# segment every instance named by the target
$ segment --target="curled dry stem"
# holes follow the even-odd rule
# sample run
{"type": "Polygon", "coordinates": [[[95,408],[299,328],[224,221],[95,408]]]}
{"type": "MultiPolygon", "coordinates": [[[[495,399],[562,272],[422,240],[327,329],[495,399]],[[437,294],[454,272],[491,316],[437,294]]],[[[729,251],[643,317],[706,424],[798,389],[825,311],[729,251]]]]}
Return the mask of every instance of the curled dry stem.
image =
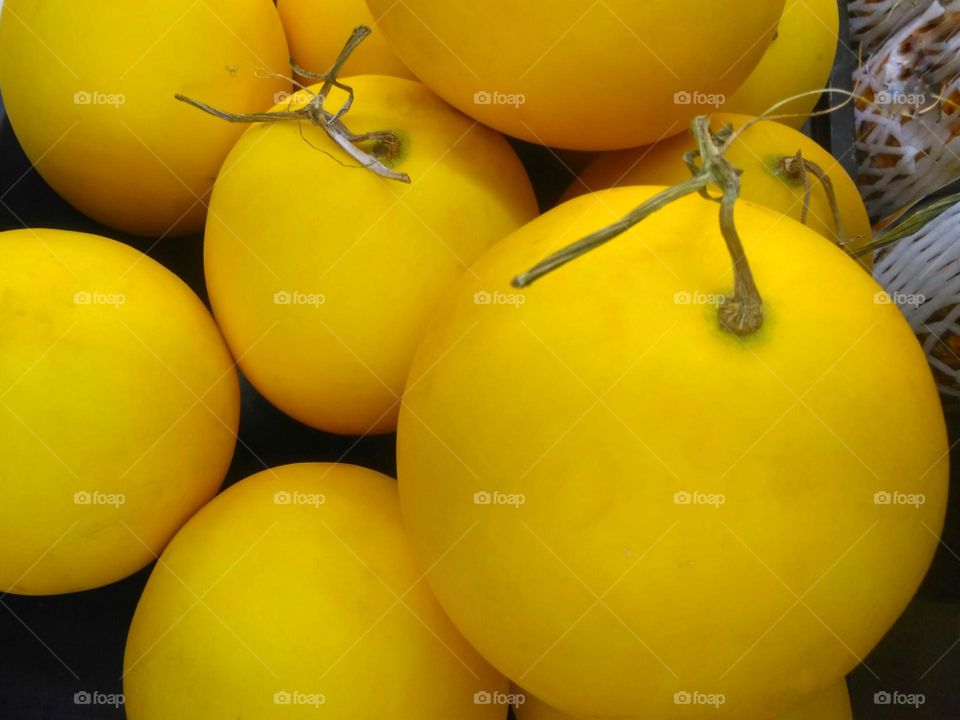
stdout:
{"type": "Polygon", "coordinates": [[[308,74],[290,60],[293,70],[304,77],[316,78],[324,81],[319,92],[315,93],[305,89],[312,97],[302,108],[241,114],[227,112],[180,94],[175,95],[176,99],[228,122],[241,123],[263,123],[292,120],[309,122],[323,129],[332,140],[362,166],[381,177],[410,184],[410,177],[405,173],[394,171],[382,161],[398,157],[401,146],[400,138],[393,131],[381,131],[356,134],[350,131],[344,123],[343,118],[353,105],[354,93],[352,88],[340,82],[337,78],[344,64],[353,52],[371,32],[369,27],[359,26],[353,32],[333,66],[326,74],[308,74]],[[347,93],[347,99],[336,113],[329,112],[323,105],[334,87],[347,93]],[[362,144],[373,144],[372,151],[362,149],[362,144]]]}
{"type": "Polygon", "coordinates": [[[812,190],[811,175],[823,186],[831,211],[836,230],[836,244],[843,249],[847,249],[849,241],[844,230],[842,218],[834,186],[829,176],[818,164],[803,157],[802,152],[798,150],[796,156],[783,156],[774,169],[784,179],[802,182],[804,189],[804,197],[801,222],[807,225],[812,190]]]}
{"type": "Polygon", "coordinates": [[[739,337],[746,337],[760,329],[763,322],[763,304],[734,221],[734,207],[740,192],[740,171],[725,158],[716,138],[711,134],[708,117],[700,116],[693,121],[692,130],[699,149],[685,157],[695,176],[661,192],[646,201],[618,221],[589,235],[546,258],[526,272],[513,279],[513,286],[523,289],[553,271],[621,235],[654,213],[680,198],[696,192],[720,203],[720,228],[733,264],[734,292],[718,307],[718,317],[721,328],[739,337]],[[708,188],[714,184],[723,190],[720,198],[709,196],[708,188]],[[696,166],[695,157],[701,158],[701,166],[696,166]]]}

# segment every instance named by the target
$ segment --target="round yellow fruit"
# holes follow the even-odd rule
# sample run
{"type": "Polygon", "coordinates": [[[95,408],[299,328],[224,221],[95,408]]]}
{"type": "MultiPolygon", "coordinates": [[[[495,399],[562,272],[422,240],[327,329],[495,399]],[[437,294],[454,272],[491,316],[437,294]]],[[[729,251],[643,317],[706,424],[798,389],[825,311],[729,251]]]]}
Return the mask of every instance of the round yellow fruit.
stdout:
{"type": "Polygon", "coordinates": [[[0,495],[0,591],[31,595],[67,593],[101,586],[121,579],[152,562],[181,525],[219,490],[232,456],[239,417],[239,386],[229,354],[205,306],[176,276],[136,250],[103,237],[55,230],[35,229],[0,233],[0,408],[0,452],[4,457],[0,495]]]}
{"type": "MultiPolygon", "coordinates": [[[[837,0],[787,0],[783,15],[778,25],[776,37],[755,69],[724,106],[725,111],[757,116],[769,111],[776,103],[799,94],[824,89],[829,80],[838,48],[839,26],[839,10],[837,0]]],[[[773,115],[796,114],[800,117],[786,118],[779,121],[799,129],[816,105],[820,96],[814,93],[795,100],[774,110],[773,115]]],[[[841,103],[844,98],[838,95],[831,98],[841,103]]]]}
{"type": "Polygon", "coordinates": [[[417,77],[461,111],[494,128],[527,141],[572,150],[609,150],[648,144],[683,131],[691,119],[707,104],[717,105],[747,78],[773,39],[784,0],[716,0],[710,3],[675,2],[671,0],[609,0],[592,4],[569,0],[546,3],[519,3],[509,0],[466,3],[446,0],[366,0],[401,60],[417,77]]]}
{"type": "Polygon", "coordinates": [[[436,597],[466,638],[500,671],[544,701],[573,716],[666,720],[691,716],[673,700],[682,691],[725,696],[725,703],[708,711],[716,720],[777,717],[852,669],[893,624],[919,585],[938,544],[948,485],[947,441],[942,410],[926,359],[906,321],[879,286],[839,249],[792,219],[747,201],[737,204],[736,222],[763,300],[765,322],[757,332],[740,338],[719,325],[717,304],[732,291],[732,264],[719,230],[717,203],[690,195],[521,292],[510,287],[511,278],[568,244],[617,221],[659,189],[631,186],[575,199],[535,220],[488,251],[449,293],[415,357],[398,427],[398,472],[405,524],[436,597]],[[506,299],[496,304],[477,304],[483,293],[506,299]]]}
{"type": "Polygon", "coordinates": [[[127,642],[124,663],[126,709],[129,720],[204,720],[211,717],[273,719],[327,717],[360,720],[415,718],[422,720],[503,720],[505,707],[482,702],[484,696],[505,695],[509,683],[488,665],[457,632],[430,593],[404,535],[395,481],[370,470],[348,465],[301,464],[264,471],[228,489],[193,518],[175,537],[152,573],[136,611],[127,642]]]}
{"type": "MultiPolygon", "coordinates": [[[[852,720],[853,716],[849,694],[845,680],[833,685],[826,691],[822,691],[799,707],[783,715],[777,716],[777,720],[852,720]]],[[[532,696],[518,690],[525,700],[514,707],[516,720],[576,720],[571,716],[560,712],[532,696]]]]}
{"type": "Polygon", "coordinates": [[[344,66],[345,73],[353,75],[370,74],[381,74],[413,79],[413,75],[399,59],[391,48],[363,0],[278,0],[277,8],[284,26],[291,53],[298,65],[309,72],[320,73],[328,71],[337,59],[353,29],[360,25],[371,26],[374,31],[352,55],[344,66]]]}
{"type": "MultiPolygon", "coordinates": [[[[449,285],[486,249],[537,215],[537,208],[531,185],[515,153],[501,136],[468,120],[417,82],[384,76],[365,76],[344,80],[355,88],[356,100],[345,120],[354,133],[393,129],[402,141],[395,169],[410,174],[411,184],[384,179],[361,167],[334,144],[320,128],[304,123],[276,123],[252,127],[234,147],[215,186],[205,240],[205,273],[215,315],[245,375],[268,400],[295,419],[322,430],[356,435],[394,431],[399,403],[410,362],[427,323],[449,285]]],[[[337,108],[344,98],[337,90],[327,106],[337,108]]]]}
{"type": "MultiPolygon", "coordinates": [[[[861,248],[872,241],[872,229],[866,209],[856,184],[833,156],[814,141],[793,128],[771,121],[759,121],[744,131],[726,152],[726,157],[743,172],[741,179],[741,198],[775,210],[798,221],[803,217],[805,190],[802,178],[788,176],[780,167],[783,158],[794,157],[799,151],[805,160],[812,161],[824,171],[831,182],[840,212],[845,241],[851,249],[861,248]]],[[[696,143],[689,132],[653,146],[604,154],[594,161],[568,189],[566,199],[597,190],[632,185],[674,185],[692,177],[684,159],[685,153],[696,149],[696,143]]],[[[807,173],[811,190],[806,224],[832,241],[838,242],[838,233],[832,209],[825,188],[812,173],[807,173]]],[[[737,130],[755,118],[729,113],[716,113],[711,116],[711,130],[717,132],[729,125],[737,130]]],[[[869,255],[859,260],[868,270],[872,263],[869,255]]]]}
{"type": "Polygon", "coordinates": [[[275,103],[274,95],[291,87],[286,80],[262,77],[264,69],[288,74],[286,44],[277,12],[270,0],[148,0],[136,3],[65,0],[5,0],[0,18],[0,88],[13,131],[39,173],[67,202],[95,220],[125,232],[154,237],[198,232],[203,228],[206,197],[224,159],[243,128],[217,119],[175,100],[178,92],[232,112],[260,112],[275,103]]]}

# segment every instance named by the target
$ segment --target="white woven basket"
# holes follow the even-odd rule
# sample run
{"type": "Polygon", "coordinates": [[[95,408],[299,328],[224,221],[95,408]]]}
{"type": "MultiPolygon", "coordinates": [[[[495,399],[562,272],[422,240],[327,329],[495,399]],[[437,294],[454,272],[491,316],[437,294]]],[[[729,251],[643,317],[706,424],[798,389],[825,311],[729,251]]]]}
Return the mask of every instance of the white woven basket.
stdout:
{"type": "Polygon", "coordinates": [[[857,127],[861,190],[871,216],[877,221],[927,197],[960,175],[960,0],[940,3],[936,0],[858,0],[850,4],[852,30],[862,43],[863,65],[855,75],[855,85],[863,100],[857,102],[857,127]]]}
{"type": "Polygon", "coordinates": [[[926,352],[943,395],[960,402],[960,204],[958,202],[917,232],[901,240],[879,258],[874,269],[875,277],[901,309],[919,338],[926,352]]]}
{"type": "MultiPolygon", "coordinates": [[[[897,216],[960,177],[960,0],[854,0],[848,3],[852,38],[858,44],[863,61],[854,78],[860,99],[856,104],[860,189],[874,221],[897,216]]],[[[901,309],[924,346],[944,398],[960,405],[960,202],[879,254],[874,267],[875,277],[901,309]]]]}

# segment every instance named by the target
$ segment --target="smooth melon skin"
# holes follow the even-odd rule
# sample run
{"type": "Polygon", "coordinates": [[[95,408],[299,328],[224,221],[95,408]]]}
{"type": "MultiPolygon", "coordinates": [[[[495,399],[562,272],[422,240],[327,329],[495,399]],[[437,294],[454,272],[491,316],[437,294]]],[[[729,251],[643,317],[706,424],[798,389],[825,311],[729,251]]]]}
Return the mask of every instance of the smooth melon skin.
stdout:
{"type": "Polygon", "coordinates": [[[90,218],[123,232],[150,237],[167,237],[199,233],[203,229],[210,189],[225,158],[243,131],[243,126],[215,118],[174,99],[179,93],[232,113],[253,113],[269,109],[278,94],[290,91],[287,42],[276,9],[270,0],[141,0],[137,2],[102,2],[98,0],[5,0],[0,17],[0,88],[11,127],[34,168],[63,199],[90,218]]]}
{"type": "MultiPolygon", "coordinates": [[[[345,78],[357,97],[345,121],[355,134],[390,129],[398,133],[402,145],[393,170],[409,173],[411,184],[387,180],[359,166],[319,128],[306,123],[280,122],[250,127],[233,149],[215,186],[204,241],[204,270],[214,314],[241,369],[258,391],[283,412],[311,427],[348,436],[393,432],[412,357],[428,323],[450,285],[488,248],[535,217],[539,211],[529,177],[515,152],[500,135],[462,115],[418,82],[379,74],[345,78]]],[[[340,107],[347,95],[336,89],[327,100],[330,108],[340,107]]],[[[306,103],[305,92],[295,99],[306,103]]]]}
{"type": "MultiPolygon", "coordinates": [[[[776,108],[772,115],[797,115],[793,117],[781,118],[777,121],[799,130],[820,99],[819,91],[827,86],[838,50],[839,36],[839,6],[836,0],[788,0],[777,28],[777,35],[760,62],[747,79],[724,105],[724,111],[752,115],[764,114],[783,100],[799,95],[803,96],[776,108]]],[[[841,95],[829,95],[831,104],[845,100],[841,95]]],[[[851,52],[845,46],[843,52],[851,52]]]]}
{"type": "Polygon", "coordinates": [[[695,115],[717,107],[741,85],[760,60],[773,39],[785,0],[609,0],[591,4],[576,0],[487,0],[478,3],[459,0],[366,0],[370,10],[401,60],[424,84],[466,114],[499,131],[530,142],[568,150],[609,150],[645,145],[684,131],[695,115]]]}
{"type": "Polygon", "coordinates": [[[300,67],[310,72],[319,73],[328,71],[337,59],[353,29],[360,25],[370,26],[374,31],[352,55],[344,66],[344,75],[379,74],[415,79],[413,75],[402,63],[391,48],[363,0],[278,0],[277,9],[284,26],[292,57],[300,67]]]}
{"type": "Polygon", "coordinates": [[[732,291],[731,262],[719,230],[717,204],[694,195],[661,210],[617,239],[553,272],[512,299],[511,279],[562,247],[616,221],[663,188],[626,187],[588,195],[559,206],[496,245],[459,281],[436,316],[415,358],[398,430],[398,474],[405,524],[435,595],[459,629],[495,667],[545,702],[570,715],[597,718],[776,718],[851,670],[883,637],[916,592],[938,545],[948,490],[948,444],[942,409],[925,355],[906,321],[875,282],[838,248],[796,221],[747,202],[738,203],[734,217],[764,302],[764,327],[742,339],[719,327],[716,299],[732,291]],[[676,692],[723,693],[727,703],[691,710],[674,704],[676,692]]]}
{"type": "Polygon", "coordinates": [[[172,272],[128,245],[95,235],[40,228],[0,232],[0,444],[0,591],[28,595],[60,594],[99,587],[120,580],[152,562],[183,523],[220,490],[233,454],[240,413],[240,391],[234,363],[214,322],[201,300],[172,272]]]}
{"type": "Polygon", "coordinates": [[[474,702],[484,694],[505,694],[509,683],[488,665],[457,632],[429,592],[403,532],[395,481],[376,472],[350,465],[317,463],[284,466],[260,472],[225,491],[193,518],[172,541],[152,573],[133,618],[124,659],[124,689],[129,720],[207,720],[315,718],[366,720],[389,718],[503,720],[505,707],[474,702]]]}

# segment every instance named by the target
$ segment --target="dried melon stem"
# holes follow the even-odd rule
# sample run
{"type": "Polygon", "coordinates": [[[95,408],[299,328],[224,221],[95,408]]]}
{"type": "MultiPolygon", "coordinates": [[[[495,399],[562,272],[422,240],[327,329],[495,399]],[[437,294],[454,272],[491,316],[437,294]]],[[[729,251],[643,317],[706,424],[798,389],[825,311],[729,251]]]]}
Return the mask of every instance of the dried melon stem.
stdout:
{"type": "Polygon", "coordinates": [[[785,179],[801,182],[804,189],[804,198],[801,218],[801,222],[806,225],[808,221],[812,190],[811,175],[822,185],[831,210],[836,230],[836,245],[846,250],[850,240],[846,237],[839,205],[833,183],[827,173],[816,163],[803,157],[802,152],[798,150],[795,156],[784,156],[779,159],[775,169],[778,174],[785,179]]]}
{"type": "Polygon", "coordinates": [[[699,149],[686,154],[685,160],[694,174],[692,178],[657,194],[633,210],[620,220],[570,245],[545,259],[526,272],[513,279],[513,286],[520,288],[526,287],[553,271],[621,235],[653,214],[682,197],[696,193],[720,204],[719,218],[721,231],[733,264],[734,290],[718,307],[718,320],[723,329],[741,338],[755,333],[763,325],[763,303],[734,222],[734,206],[740,194],[740,169],[734,167],[724,156],[725,147],[722,141],[710,132],[709,117],[699,116],[692,122],[692,131],[699,149]],[[714,197],[709,192],[710,186],[718,186],[722,191],[721,197],[714,197]]]}
{"type": "Polygon", "coordinates": [[[319,74],[307,72],[290,60],[291,68],[301,76],[324,80],[319,92],[315,93],[292,80],[304,92],[310,94],[311,100],[301,108],[246,114],[236,114],[214,108],[200,101],[178,94],[175,98],[223,120],[236,123],[263,123],[292,120],[308,122],[323,129],[329,137],[363,167],[384,178],[407,183],[412,182],[406,173],[394,171],[384,163],[400,155],[401,141],[398,135],[391,131],[380,131],[357,134],[350,131],[342,121],[354,102],[354,92],[352,88],[340,82],[337,78],[344,64],[355,50],[372,32],[368,26],[358,26],[353,32],[333,66],[327,73],[319,74]],[[336,113],[331,113],[323,105],[334,87],[344,91],[348,96],[344,104],[336,113]],[[371,152],[364,150],[361,145],[372,144],[371,152]]]}

